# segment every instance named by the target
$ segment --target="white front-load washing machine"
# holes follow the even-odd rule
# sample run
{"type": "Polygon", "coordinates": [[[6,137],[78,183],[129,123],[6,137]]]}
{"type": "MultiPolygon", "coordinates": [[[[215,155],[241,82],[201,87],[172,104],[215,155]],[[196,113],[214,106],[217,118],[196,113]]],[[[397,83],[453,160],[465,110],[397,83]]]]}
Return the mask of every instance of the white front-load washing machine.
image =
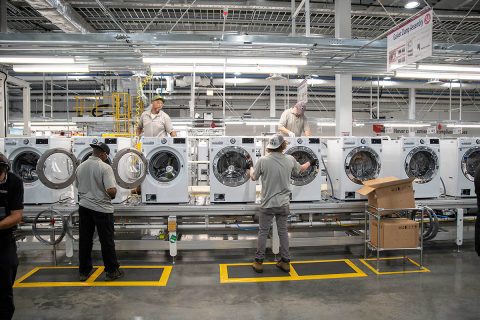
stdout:
{"type": "Polygon", "coordinates": [[[24,204],[45,204],[57,202],[62,199],[73,198],[73,188],[72,184],[75,177],[76,160],[71,151],[71,139],[62,137],[17,137],[13,138],[5,138],[5,153],[10,163],[12,172],[16,174],[23,180],[24,186],[24,204]]]}
{"type": "MultiPolygon", "coordinates": [[[[88,159],[92,154],[92,148],[89,144],[100,142],[102,142],[108,145],[110,149],[110,154],[107,160],[108,164],[112,165],[113,160],[118,152],[122,150],[127,149],[131,147],[131,139],[123,137],[115,137],[109,138],[90,136],[77,136],[72,138],[72,152],[75,156],[80,164],[81,163],[88,159]]],[[[126,201],[130,195],[130,190],[117,186],[117,193],[116,197],[112,201],[112,203],[122,203],[126,201]]],[[[75,199],[77,199],[77,191],[75,188],[75,199]]]]}
{"type": "Polygon", "coordinates": [[[292,173],[291,178],[291,195],[292,193],[291,202],[312,201],[321,201],[322,170],[323,168],[321,158],[321,141],[319,137],[296,137],[292,138],[286,138],[288,145],[284,153],[291,155],[301,164],[315,160],[316,164],[310,167],[305,171],[297,174],[292,173]]]}
{"type": "Polygon", "coordinates": [[[480,138],[468,137],[461,137],[461,138],[445,140],[440,140],[440,174],[445,186],[445,194],[450,196],[459,197],[475,197],[474,177],[475,171],[480,164],[480,138]]]}
{"type": "Polygon", "coordinates": [[[162,138],[154,137],[142,137],[142,144],[143,153],[148,163],[148,173],[141,186],[142,194],[142,201],[147,204],[164,203],[185,203],[189,202],[188,184],[188,148],[186,138],[172,137],[166,137],[162,138]]]}
{"type": "Polygon", "coordinates": [[[382,162],[382,139],[369,137],[341,137],[327,141],[327,168],[329,180],[327,183],[327,189],[334,198],[341,200],[356,200],[365,199],[365,197],[355,192],[363,186],[362,182],[373,179],[378,178],[381,170],[382,162]]]}
{"type": "Polygon", "coordinates": [[[249,171],[246,167],[247,161],[252,160],[254,165],[256,162],[256,151],[255,138],[251,137],[211,137],[210,142],[210,203],[242,203],[255,202],[256,198],[256,182],[251,180],[249,175],[249,171]]]}
{"type": "Polygon", "coordinates": [[[384,165],[384,169],[381,176],[394,176],[401,179],[410,178],[414,178],[413,186],[415,198],[419,199],[424,198],[436,198],[440,196],[442,192],[442,187],[440,177],[440,142],[438,138],[420,137],[402,137],[397,140],[388,140],[383,142],[384,165]]]}

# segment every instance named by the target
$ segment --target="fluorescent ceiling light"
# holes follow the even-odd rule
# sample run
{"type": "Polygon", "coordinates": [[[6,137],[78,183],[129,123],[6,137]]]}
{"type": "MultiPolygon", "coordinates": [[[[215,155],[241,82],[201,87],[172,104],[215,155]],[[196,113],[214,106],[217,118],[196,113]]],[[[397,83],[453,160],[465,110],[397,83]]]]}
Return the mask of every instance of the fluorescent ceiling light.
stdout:
{"type": "Polygon", "coordinates": [[[332,122],[317,122],[317,126],[324,127],[335,127],[336,125],[336,123],[332,122]]]}
{"type": "Polygon", "coordinates": [[[55,64],[49,65],[46,64],[42,65],[13,65],[13,70],[20,73],[25,72],[31,72],[52,73],[82,73],[89,72],[89,68],[88,65],[76,64],[55,64]]]}
{"type": "Polygon", "coordinates": [[[242,125],[246,123],[242,121],[238,121],[228,120],[230,121],[225,121],[224,124],[231,125],[242,125]]]}
{"type": "Polygon", "coordinates": [[[250,83],[255,81],[254,79],[240,78],[227,78],[226,80],[225,78],[225,83],[228,84],[245,84],[250,83]]]}
{"type": "Polygon", "coordinates": [[[391,80],[391,77],[389,76],[385,77],[384,76],[383,80],[391,80]]]}
{"type": "MultiPolygon", "coordinates": [[[[167,72],[178,73],[191,73],[194,71],[198,73],[224,73],[224,66],[206,66],[180,65],[176,66],[168,65],[151,65],[151,71],[155,73],[163,73],[167,72]]],[[[240,66],[238,67],[226,67],[225,69],[226,73],[231,73],[240,72],[246,74],[269,74],[273,73],[290,74],[298,74],[298,67],[290,67],[286,66],[282,67],[261,66],[257,67],[248,67],[240,66]]]]}
{"type": "Polygon", "coordinates": [[[428,124],[410,123],[386,123],[385,122],[384,127],[391,127],[395,128],[400,127],[411,127],[413,128],[428,127],[432,125],[428,124]]]}
{"type": "Polygon", "coordinates": [[[411,9],[416,8],[421,4],[417,1],[410,1],[406,3],[404,7],[407,9],[411,9]]]}
{"type": "Polygon", "coordinates": [[[480,67],[471,66],[465,65],[449,65],[441,64],[437,65],[423,64],[419,64],[417,67],[418,70],[425,70],[440,71],[444,71],[465,72],[479,72],[480,74],[480,67]]]}
{"type": "Polygon", "coordinates": [[[455,79],[470,80],[480,80],[480,74],[453,73],[441,73],[425,72],[403,71],[396,71],[396,77],[403,78],[429,79],[435,78],[436,79],[446,79],[451,80],[455,79]]]}
{"type": "Polygon", "coordinates": [[[74,57],[50,57],[52,56],[46,57],[33,57],[11,56],[0,56],[0,63],[8,63],[31,64],[74,64],[74,57]]]}
{"type": "Polygon", "coordinates": [[[372,85],[379,86],[384,86],[382,87],[388,86],[392,86],[398,83],[389,80],[383,81],[385,80],[381,80],[379,81],[374,81],[373,80],[372,85]]]}
{"type": "Polygon", "coordinates": [[[366,125],[363,123],[354,123],[354,126],[357,127],[363,127],[366,125]]]}
{"type": "Polygon", "coordinates": [[[447,124],[447,127],[452,128],[480,128],[480,124],[447,124]]]}
{"type": "Polygon", "coordinates": [[[452,88],[458,88],[462,85],[461,84],[457,82],[453,82],[451,83],[446,83],[442,84],[443,87],[452,88]]]}
{"type": "Polygon", "coordinates": [[[274,121],[246,121],[245,124],[248,125],[252,126],[259,125],[278,125],[278,120],[274,121]]]}
{"type": "Polygon", "coordinates": [[[223,65],[226,59],[222,57],[144,57],[143,60],[144,63],[155,64],[219,64],[223,65]]]}
{"type": "Polygon", "coordinates": [[[294,66],[298,66],[307,65],[307,59],[289,58],[263,58],[247,57],[245,58],[227,58],[227,65],[232,65],[230,64],[237,65],[279,65],[294,66]]]}
{"type": "MultiPolygon", "coordinates": [[[[29,123],[31,124],[29,125],[36,126],[76,126],[76,123],[74,122],[68,122],[62,121],[64,122],[58,121],[60,122],[52,121],[40,121],[38,122],[34,121],[29,123]]],[[[22,126],[25,124],[22,122],[13,122],[12,125],[15,126],[22,126]]]]}
{"type": "Polygon", "coordinates": [[[307,84],[310,85],[315,85],[322,84],[326,83],[326,81],[321,79],[307,79],[307,84]]]}

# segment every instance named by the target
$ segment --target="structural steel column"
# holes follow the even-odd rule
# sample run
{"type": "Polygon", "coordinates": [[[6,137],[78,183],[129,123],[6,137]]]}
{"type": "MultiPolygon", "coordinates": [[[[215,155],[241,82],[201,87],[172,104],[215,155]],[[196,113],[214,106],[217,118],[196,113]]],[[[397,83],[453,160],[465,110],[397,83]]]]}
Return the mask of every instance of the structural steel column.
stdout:
{"type": "Polygon", "coordinates": [[[7,0],[1,0],[0,3],[0,32],[5,33],[6,33],[8,29],[7,24],[7,0]]]}
{"type": "MultiPolygon", "coordinates": [[[[416,92],[415,88],[409,88],[409,103],[408,116],[408,120],[412,121],[415,120],[416,116],[416,92]]],[[[410,128],[409,132],[409,136],[415,136],[415,128],[410,128]]]]}
{"type": "Polygon", "coordinates": [[[6,113],[6,98],[5,100],[6,94],[4,90],[6,86],[6,75],[2,73],[0,73],[0,137],[5,137],[6,135],[6,120],[7,122],[6,113]]]}
{"type": "MultiPolygon", "coordinates": [[[[273,84],[271,84],[270,87],[270,114],[269,114],[271,118],[275,118],[276,116],[276,86],[273,84]]],[[[276,130],[276,125],[270,125],[270,132],[275,132],[276,130]]]]}
{"type": "MultiPolygon", "coordinates": [[[[336,127],[335,132],[336,136],[347,135],[352,135],[352,74],[335,74],[335,80],[336,102],[335,109],[336,127]]],[[[335,37],[349,39],[351,38],[351,0],[335,0],[335,37]]]]}

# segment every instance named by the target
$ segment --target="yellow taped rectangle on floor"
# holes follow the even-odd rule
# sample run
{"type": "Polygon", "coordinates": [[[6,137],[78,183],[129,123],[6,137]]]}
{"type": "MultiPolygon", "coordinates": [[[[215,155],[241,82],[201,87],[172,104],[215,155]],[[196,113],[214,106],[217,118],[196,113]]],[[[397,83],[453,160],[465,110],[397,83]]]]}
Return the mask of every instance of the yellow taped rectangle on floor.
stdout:
{"type": "Polygon", "coordinates": [[[367,261],[376,261],[377,259],[378,258],[359,259],[361,262],[373,272],[378,275],[387,275],[402,274],[415,273],[419,273],[432,272],[427,268],[421,265],[412,259],[407,257],[386,257],[378,259],[381,261],[395,260],[399,260],[403,259],[408,262],[417,267],[419,268],[417,269],[410,270],[394,271],[380,271],[378,270],[367,261]]]}
{"type": "Polygon", "coordinates": [[[348,259],[339,259],[335,260],[322,260],[300,261],[291,261],[289,274],[277,270],[275,273],[275,262],[266,262],[263,264],[267,274],[257,274],[252,268],[250,263],[220,264],[220,283],[249,283],[268,282],[291,281],[311,280],[334,279],[364,277],[368,276],[352,262],[348,259]],[[322,265],[325,264],[337,264],[344,265],[343,268],[346,272],[341,273],[333,272],[315,274],[315,270],[303,270],[307,267],[314,265],[322,265]],[[234,268],[238,270],[233,272],[234,268]],[[241,269],[240,273],[237,268],[241,269]],[[238,276],[239,272],[242,276],[238,276]]]}
{"type": "Polygon", "coordinates": [[[114,287],[123,286],[166,286],[168,282],[172,269],[172,266],[121,266],[120,269],[163,269],[161,276],[158,280],[146,281],[126,281],[121,279],[117,281],[97,281],[100,276],[104,273],[104,266],[93,267],[96,269],[85,282],[75,281],[34,281],[28,282],[31,278],[36,276],[43,271],[47,271],[58,270],[59,272],[67,270],[70,274],[68,276],[72,277],[72,271],[77,279],[78,275],[78,266],[67,266],[65,267],[37,267],[20,277],[14,284],[14,288],[29,288],[52,287],[105,287],[110,286],[114,287]]]}

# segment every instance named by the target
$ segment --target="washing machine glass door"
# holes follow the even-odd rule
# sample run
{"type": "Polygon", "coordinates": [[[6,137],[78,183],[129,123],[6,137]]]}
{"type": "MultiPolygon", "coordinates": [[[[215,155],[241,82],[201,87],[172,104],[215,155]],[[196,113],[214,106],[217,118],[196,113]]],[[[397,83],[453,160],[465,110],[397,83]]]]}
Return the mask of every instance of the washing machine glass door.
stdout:
{"type": "Polygon", "coordinates": [[[49,150],[42,155],[38,161],[36,168],[40,181],[49,188],[54,189],[62,189],[68,187],[74,182],[77,165],[77,161],[74,155],[66,150],[64,149],[56,148],[49,150]]]}
{"type": "Polygon", "coordinates": [[[11,161],[11,165],[12,171],[16,174],[22,179],[24,183],[32,183],[38,180],[37,167],[38,160],[40,159],[40,154],[32,150],[26,150],[21,152],[17,155],[11,161]]]}
{"type": "Polygon", "coordinates": [[[142,153],[135,149],[123,149],[117,153],[113,161],[113,165],[112,166],[117,184],[121,187],[127,189],[133,189],[137,187],[142,183],[146,176],[147,172],[147,161],[142,153]]]}
{"type": "Polygon", "coordinates": [[[246,163],[251,157],[249,153],[244,148],[236,146],[230,146],[222,149],[216,154],[213,160],[213,171],[217,180],[224,185],[231,187],[239,186],[247,182],[250,178],[247,170],[245,169],[246,163]]]}
{"type": "Polygon", "coordinates": [[[311,161],[316,160],[316,166],[311,166],[306,170],[297,174],[298,173],[292,173],[291,178],[293,185],[300,186],[306,185],[313,181],[318,174],[319,166],[319,159],[311,149],[307,147],[301,146],[296,146],[288,149],[285,153],[291,155],[301,164],[311,161]]]}
{"type": "Polygon", "coordinates": [[[148,162],[148,171],[151,176],[156,180],[163,183],[173,182],[180,174],[183,168],[183,164],[180,160],[178,155],[172,150],[166,149],[161,149],[155,152],[148,162]]]}
{"type": "Polygon", "coordinates": [[[471,181],[474,181],[474,177],[476,168],[480,165],[480,147],[475,147],[467,150],[463,156],[461,162],[461,168],[463,173],[465,177],[471,181]]]}
{"type": "Polygon", "coordinates": [[[423,146],[419,146],[411,150],[407,155],[404,166],[407,176],[415,179],[414,182],[422,184],[430,181],[438,174],[439,164],[439,160],[437,155],[434,150],[428,147],[423,146]]]}
{"type": "Polygon", "coordinates": [[[345,172],[351,181],[357,184],[362,184],[362,181],[365,181],[377,178],[379,174],[381,168],[381,164],[377,152],[371,148],[366,146],[360,146],[362,147],[357,147],[351,150],[345,159],[345,172]]]}

